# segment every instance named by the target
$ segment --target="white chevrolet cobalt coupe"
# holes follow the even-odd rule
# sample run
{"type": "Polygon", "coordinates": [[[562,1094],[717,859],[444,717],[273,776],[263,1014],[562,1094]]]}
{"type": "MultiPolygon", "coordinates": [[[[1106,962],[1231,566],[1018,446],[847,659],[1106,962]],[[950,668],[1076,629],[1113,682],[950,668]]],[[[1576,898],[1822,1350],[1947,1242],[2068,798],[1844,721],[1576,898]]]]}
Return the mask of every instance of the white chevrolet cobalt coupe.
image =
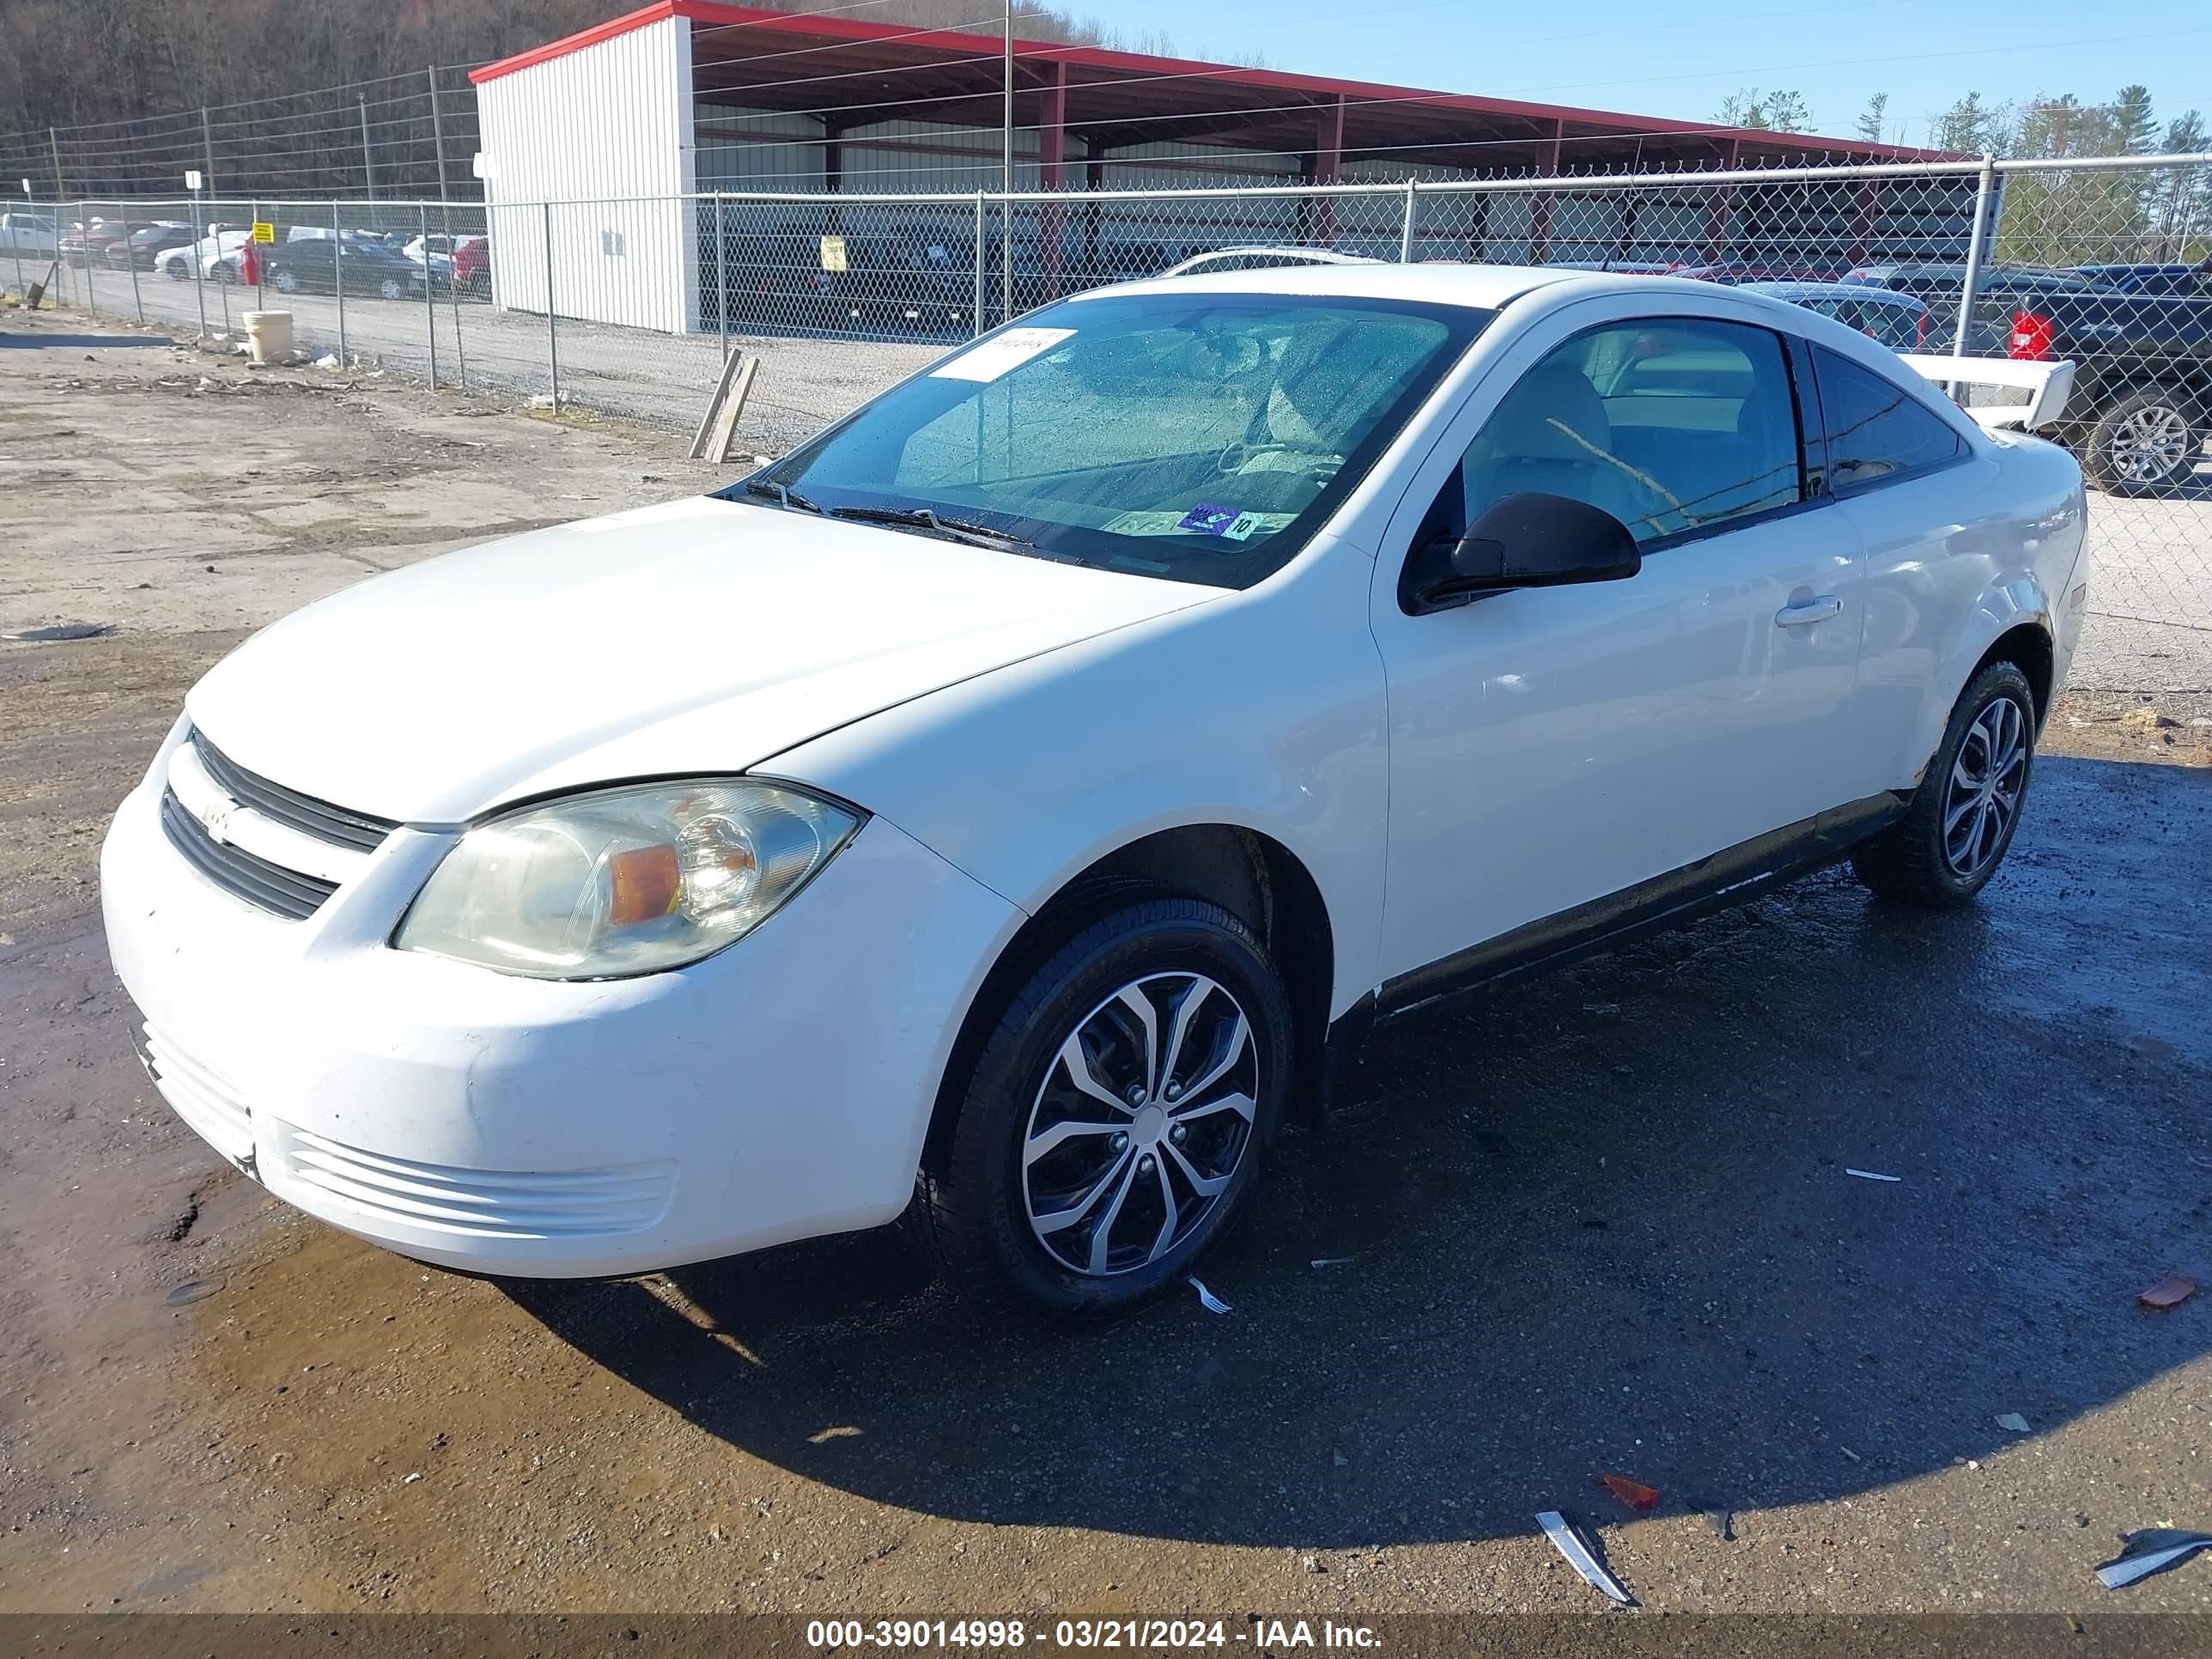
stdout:
{"type": "Polygon", "coordinates": [[[299,1209],[415,1258],[496,1275],[625,1274],[908,1218],[962,1283],[1070,1313],[1111,1312],[1181,1277],[1249,1198],[1274,1130],[1380,1019],[1844,858],[1887,900],[1957,905],[1988,882],[2019,824],[2038,733],[2076,642],[2086,598],[2082,480],[2062,448],[1978,423],[1927,378],[1955,379],[1804,309],[1702,283],[1509,268],[1351,265],[1152,280],[1056,303],[956,352],[726,492],[513,538],[380,576],[269,628],[210,672],[112,826],[102,861],[106,927],[161,1094],[224,1157],[299,1209]]]}

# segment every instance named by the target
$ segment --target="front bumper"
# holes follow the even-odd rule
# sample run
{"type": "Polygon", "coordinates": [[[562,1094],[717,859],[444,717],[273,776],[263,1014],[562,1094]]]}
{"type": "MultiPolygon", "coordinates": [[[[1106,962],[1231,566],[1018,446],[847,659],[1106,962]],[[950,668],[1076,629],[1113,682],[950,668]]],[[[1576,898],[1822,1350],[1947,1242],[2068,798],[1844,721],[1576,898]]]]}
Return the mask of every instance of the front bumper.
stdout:
{"type": "Polygon", "coordinates": [[[524,979],[387,946],[391,928],[453,838],[402,828],[311,918],[282,920],[213,885],[183,860],[158,825],[162,765],[120,807],[101,854],[103,908],[115,970],[144,1016],[143,1053],[166,1100],[216,1150],[293,1206],[407,1255],[471,1272],[571,1278],[645,1271],[890,1220],[908,1200],[940,1074],[968,1000],[1020,913],[887,823],[873,819],[805,891],[746,939],[689,969],[612,982],[562,983],[524,979]]]}

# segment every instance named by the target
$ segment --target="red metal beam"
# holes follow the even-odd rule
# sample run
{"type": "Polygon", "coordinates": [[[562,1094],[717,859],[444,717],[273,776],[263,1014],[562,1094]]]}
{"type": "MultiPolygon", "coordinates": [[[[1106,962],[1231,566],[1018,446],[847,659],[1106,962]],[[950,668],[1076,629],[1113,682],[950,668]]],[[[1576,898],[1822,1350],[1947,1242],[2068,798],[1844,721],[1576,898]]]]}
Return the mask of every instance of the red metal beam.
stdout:
{"type": "MultiPolygon", "coordinates": [[[[1017,40],[1017,62],[1040,73],[1055,64],[1070,70],[1069,89],[1080,97],[1088,76],[1129,82],[1129,95],[1142,99],[1182,92],[1218,99],[1223,88],[1242,88],[1276,94],[1279,104],[1340,97],[1352,109],[1378,115],[1395,106],[1426,112],[1522,118],[1557,132],[1564,121],[1600,135],[1714,137],[1716,130],[1705,124],[1509,100],[1482,97],[1045,42],[1017,40]]],[[[788,39],[883,46],[903,64],[917,66],[949,58],[998,59],[999,37],[948,29],[927,31],[825,14],[803,15],[719,3],[719,0],[656,0],[655,3],[470,72],[477,86],[674,16],[695,25],[695,52],[757,41],[765,48],[788,39]]],[[[1764,151],[1811,156],[1847,151],[1866,159],[1948,159],[1948,153],[1844,142],[1814,136],[1734,131],[1720,136],[1755,143],[1764,151]]]]}
{"type": "MultiPolygon", "coordinates": [[[[1546,191],[1536,193],[1533,205],[1528,259],[1532,264],[1542,264],[1548,259],[1550,246],[1550,229],[1554,202],[1553,192],[1546,191]]],[[[1536,171],[1541,176],[1558,176],[1560,173],[1565,122],[1560,120],[1539,153],[1536,171]]]]}
{"type": "MultiPolygon", "coordinates": [[[[1048,80],[1038,96],[1039,188],[1049,191],[1060,191],[1065,184],[1067,66],[1063,63],[1051,65],[1048,80]]],[[[1043,204],[1040,216],[1039,269],[1043,299],[1058,298],[1064,224],[1062,206],[1055,200],[1043,204]]]]}
{"type": "MultiPolygon", "coordinates": [[[[1308,181],[1318,185],[1334,185],[1340,180],[1344,133],[1345,101],[1341,94],[1331,97],[1322,107],[1316,118],[1315,142],[1306,169],[1308,181]]],[[[1335,234],[1335,200],[1332,196],[1309,199],[1310,210],[1305,216],[1308,240],[1321,246],[1333,246],[1335,234]]]]}

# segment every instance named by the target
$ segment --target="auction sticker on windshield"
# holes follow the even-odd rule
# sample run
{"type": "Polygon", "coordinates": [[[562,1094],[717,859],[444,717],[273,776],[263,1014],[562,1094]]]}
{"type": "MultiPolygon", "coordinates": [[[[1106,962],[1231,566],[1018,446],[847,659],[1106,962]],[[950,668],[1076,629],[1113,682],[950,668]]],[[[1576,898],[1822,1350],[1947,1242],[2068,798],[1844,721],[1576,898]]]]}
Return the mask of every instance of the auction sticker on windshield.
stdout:
{"type": "Polygon", "coordinates": [[[1074,335],[1076,330],[1034,326],[1012,328],[979,344],[931,371],[932,377],[992,382],[1017,367],[1074,335]]]}

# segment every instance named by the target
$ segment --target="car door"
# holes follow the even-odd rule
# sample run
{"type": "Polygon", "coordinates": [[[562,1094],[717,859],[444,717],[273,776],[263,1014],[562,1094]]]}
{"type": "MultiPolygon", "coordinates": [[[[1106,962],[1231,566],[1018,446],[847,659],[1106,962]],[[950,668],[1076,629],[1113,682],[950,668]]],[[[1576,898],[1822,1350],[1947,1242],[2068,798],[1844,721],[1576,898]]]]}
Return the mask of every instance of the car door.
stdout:
{"type": "Polygon", "coordinates": [[[1893,375],[1820,345],[1809,350],[1824,422],[1828,477],[1838,510],[1850,523],[1862,545],[1867,616],[1850,742],[1869,763],[1886,768],[1893,784],[1910,775],[1928,757],[1908,752],[1931,695],[1952,696],[1957,688],[1941,689],[1939,671],[1972,608],[2002,574],[2001,556],[2009,540],[2007,503],[1991,499],[1962,472],[1972,467],[1993,473],[1995,464],[1977,456],[1960,432],[1926,404],[1900,364],[1893,375]]]}
{"type": "Polygon", "coordinates": [[[1631,296],[1571,306],[1534,326],[1481,382],[1414,478],[1380,551],[1370,615],[1388,676],[1391,785],[1382,976],[1420,975],[1522,928],[1634,889],[1850,800],[1861,782],[1835,764],[1856,669],[1862,611],[1856,538],[1805,469],[1791,349],[1775,330],[1685,301],[1662,317],[1631,296]],[[1409,550],[1434,535],[1458,533],[1488,503],[1521,489],[1568,495],[1602,507],[1631,526],[1644,558],[1640,573],[1626,580],[1492,592],[1451,609],[1412,615],[1400,581],[1409,550]]]}

